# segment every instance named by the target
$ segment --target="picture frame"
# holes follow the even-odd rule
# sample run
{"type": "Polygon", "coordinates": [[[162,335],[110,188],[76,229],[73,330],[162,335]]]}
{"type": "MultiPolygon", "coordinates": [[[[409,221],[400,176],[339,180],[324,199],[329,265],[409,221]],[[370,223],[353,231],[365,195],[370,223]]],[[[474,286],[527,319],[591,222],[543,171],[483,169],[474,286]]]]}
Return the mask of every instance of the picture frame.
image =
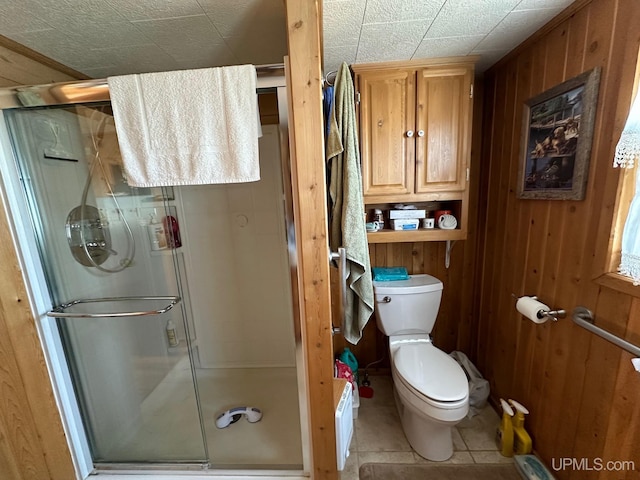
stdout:
{"type": "Polygon", "coordinates": [[[600,67],[583,73],[527,100],[524,104],[519,165],[517,197],[523,199],[572,200],[583,200],[587,183],[600,76],[600,67]]]}

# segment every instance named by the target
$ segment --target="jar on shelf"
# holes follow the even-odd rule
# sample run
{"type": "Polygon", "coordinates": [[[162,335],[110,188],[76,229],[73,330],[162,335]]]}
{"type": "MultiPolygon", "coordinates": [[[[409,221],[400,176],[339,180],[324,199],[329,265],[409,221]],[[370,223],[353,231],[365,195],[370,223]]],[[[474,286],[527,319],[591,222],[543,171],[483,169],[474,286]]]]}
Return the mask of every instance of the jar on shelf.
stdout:
{"type": "Polygon", "coordinates": [[[381,209],[374,209],[373,219],[371,219],[375,222],[378,222],[378,229],[380,230],[385,228],[385,221],[383,213],[381,209]]]}

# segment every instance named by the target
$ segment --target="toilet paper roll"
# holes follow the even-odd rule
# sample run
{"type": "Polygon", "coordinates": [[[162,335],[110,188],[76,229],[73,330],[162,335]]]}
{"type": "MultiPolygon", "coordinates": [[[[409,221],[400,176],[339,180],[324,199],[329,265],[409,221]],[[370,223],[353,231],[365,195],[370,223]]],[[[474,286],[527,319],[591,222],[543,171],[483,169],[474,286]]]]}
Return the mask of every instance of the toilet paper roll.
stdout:
{"type": "Polygon", "coordinates": [[[523,315],[535,323],[540,324],[546,322],[549,318],[540,313],[551,309],[546,305],[531,297],[525,296],[518,299],[516,305],[516,309],[523,315]]]}

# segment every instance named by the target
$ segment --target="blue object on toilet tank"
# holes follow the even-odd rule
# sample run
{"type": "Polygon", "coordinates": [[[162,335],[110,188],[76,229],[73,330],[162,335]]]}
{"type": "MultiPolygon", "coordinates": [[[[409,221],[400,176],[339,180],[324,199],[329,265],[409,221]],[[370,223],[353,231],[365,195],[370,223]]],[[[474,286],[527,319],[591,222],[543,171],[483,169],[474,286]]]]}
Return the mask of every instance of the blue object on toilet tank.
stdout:
{"type": "Polygon", "coordinates": [[[373,267],[372,270],[373,276],[373,280],[378,281],[386,281],[407,280],[409,279],[408,270],[404,267],[373,267]]]}
{"type": "Polygon", "coordinates": [[[349,366],[354,376],[356,383],[358,383],[358,364],[357,360],[355,356],[346,346],[338,358],[344,363],[349,366]]]}

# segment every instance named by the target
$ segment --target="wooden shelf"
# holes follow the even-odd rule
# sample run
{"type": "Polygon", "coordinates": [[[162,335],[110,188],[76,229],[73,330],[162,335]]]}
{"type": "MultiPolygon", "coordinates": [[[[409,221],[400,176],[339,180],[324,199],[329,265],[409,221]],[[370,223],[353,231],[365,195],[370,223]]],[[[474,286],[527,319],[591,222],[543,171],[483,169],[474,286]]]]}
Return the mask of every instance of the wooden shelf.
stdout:
{"type": "Polygon", "coordinates": [[[421,193],[418,194],[414,193],[402,195],[365,195],[363,198],[365,206],[368,206],[376,204],[383,204],[392,205],[396,203],[405,204],[411,203],[412,204],[454,201],[461,201],[464,197],[464,192],[460,191],[456,191],[452,192],[443,192],[421,193]]]}
{"type": "Polygon", "coordinates": [[[383,243],[406,242],[441,241],[452,240],[462,240],[466,239],[466,232],[459,229],[452,230],[434,229],[417,229],[419,230],[407,231],[383,230],[367,234],[368,243],[383,243]]]}

